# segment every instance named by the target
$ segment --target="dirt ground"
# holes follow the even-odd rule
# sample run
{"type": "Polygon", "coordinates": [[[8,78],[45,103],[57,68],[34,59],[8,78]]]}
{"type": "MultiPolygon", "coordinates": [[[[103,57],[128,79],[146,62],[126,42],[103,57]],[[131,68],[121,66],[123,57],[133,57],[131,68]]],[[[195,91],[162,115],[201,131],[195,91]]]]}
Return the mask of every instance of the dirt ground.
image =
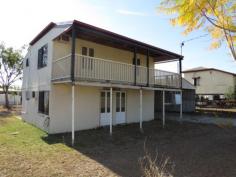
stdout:
{"type": "MultiPolygon", "coordinates": [[[[18,127],[11,127],[1,132],[1,124],[0,127],[0,135],[4,137],[0,143],[0,175],[13,176],[90,176],[114,176],[137,177],[142,175],[140,168],[139,160],[144,156],[144,145],[153,158],[158,154],[157,162],[162,159],[169,158],[168,168],[175,177],[236,177],[236,128],[222,128],[211,125],[205,125],[186,123],[181,124],[176,122],[168,121],[164,130],[160,121],[155,120],[150,122],[144,123],[143,134],[139,130],[139,124],[134,124],[122,126],[117,126],[113,128],[113,135],[109,137],[109,128],[102,128],[93,130],[77,132],[75,147],[70,148],[70,134],[56,135],[47,136],[37,129],[25,123],[20,122],[18,127]],[[19,132],[19,135],[11,135],[10,131],[19,132]],[[14,140],[12,136],[16,137],[14,145],[14,140]]],[[[3,126],[9,126],[4,123],[3,126]]]]}
{"type": "Polygon", "coordinates": [[[5,106],[1,105],[0,106],[0,116],[3,115],[1,116],[12,115],[20,115],[21,114],[22,106],[20,105],[16,106],[16,105],[11,106],[11,108],[9,111],[5,106]]]}
{"type": "Polygon", "coordinates": [[[208,125],[179,124],[174,122],[168,122],[165,129],[160,128],[161,122],[155,121],[144,124],[144,132],[142,135],[138,130],[138,125],[131,125],[123,127],[115,128],[113,137],[110,138],[104,134],[104,130],[98,130],[93,132],[83,132],[78,135],[78,141],[81,146],[76,149],[82,153],[107,167],[120,176],[141,176],[139,160],[144,154],[144,143],[145,141],[147,151],[152,154],[153,159],[158,152],[158,159],[169,158],[171,163],[168,168],[173,169],[173,176],[180,177],[191,177],[228,176],[236,176],[236,128],[224,129],[208,125]]]}

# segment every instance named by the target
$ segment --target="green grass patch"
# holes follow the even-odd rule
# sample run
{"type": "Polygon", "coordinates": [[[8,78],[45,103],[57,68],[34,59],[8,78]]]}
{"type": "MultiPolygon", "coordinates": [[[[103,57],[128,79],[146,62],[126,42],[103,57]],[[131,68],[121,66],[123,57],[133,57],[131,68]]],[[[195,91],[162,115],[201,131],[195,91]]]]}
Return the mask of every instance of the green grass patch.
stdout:
{"type": "Polygon", "coordinates": [[[56,141],[55,137],[50,139],[50,137],[46,143],[45,139],[46,139],[48,135],[46,133],[39,129],[31,125],[26,123],[21,120],[16,118],[15,116],[11,116],[11,117],[0,118],[1,119],[2,119],[0,123],[0,145],[4,145],[5,148],[9,148],[13,150],[20,151],[28,152],[41,150],[49,152],[49,151],[53,151],[58,150],[59,147],[63,149],[63,151],[67,149],[72,150],[62,143],[53,143],[53,141],[56,141]],[[50,141],[52,142],[50,146],[50,141]]]}

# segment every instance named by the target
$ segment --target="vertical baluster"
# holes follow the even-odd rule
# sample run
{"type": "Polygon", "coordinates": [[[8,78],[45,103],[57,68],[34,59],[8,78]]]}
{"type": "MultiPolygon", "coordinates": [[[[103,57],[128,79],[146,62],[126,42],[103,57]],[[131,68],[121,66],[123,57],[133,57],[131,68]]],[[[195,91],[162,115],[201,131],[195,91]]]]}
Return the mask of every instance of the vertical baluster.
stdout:
{"type": "Polygon", "coordinates": [[[117,77],[116,75],[117,79],[118,81],[120,78],[120,73],[119,68],[122,66],[117,64],[116,71],[116,72],[117,77]]]}
{"type": "Polygon", "coordinates": [[[113,66],[117,64],[116,63],[112,63],[111,61],[111,80],[114,80],[113,73],[113,66]]]}
{"type": "Polygon", "coordinates": [[[87,57],[87,66],[86,71],[87,69],[87,75],[90,80],[90,57],[87,57]]]}
{"type": "MultiPolygon", "coordinates": [[[[99,78],[101,78],[101,69],[102,71],[101,65],[101,61],[98,61],[98,73],[100,73],[96,76],[99,78]]],[[[97,79],[97,78],[96,77],[96,79],[97,79]]]]}
{"type": "Polygon", "coordinates": [[[84,70],[85,74],[84,72],[85,75],[85,78],[87,78],[87,62],[88,58],[87,57],[83,57],[85,58],[85,62],[83,63],[85,63],[84,70]]]}
{"type": "Polygon", "coordinates": [[[107,62],[103,61],[102,60],[103,65],[104,69],[103,67],[104,71],[107,71],[105,72],[103,72],[103,77],[102,75],[103,79],[107,80],[106,79],[106,73],[107,73],[108,76],[109,74],[109,67],[107,62]]]}
{"type": "Polygon", "coordinates": [[[109,75],[108,79],[111,80],[111,71],[110,73],[111,67],[110,69],[111,65],[111,62],[108,62],[108,67],[109,65],[108,69],[109,67],[109,73],[108,77],[109,75]]]}
{"type": "Polygon", "coordinates": [[[93,76],[92,75],[93,80],[94,80],[96,73],[96,60],[97,59],[93,58],[92,66],[92,70],[93,76]]]}
{"type": "Polygon", "coordinates": [[[87,72],[89,80],[90,78],[90,73],[91,75],[90,68],[90,59],[91,61],[90,57],[88,57],[87,66],[87,72]]]}
{"type": "Polygon", "coordinates": [[[103,77],[104,74],[103,73],[107,71],[105,71],[106,67],[106,65],[104,69],[104,66],[105,62],[104,64],[103,61],[99,61],[101,62],[101,79],[105,79],[103,77]]]}
{"type": "Polygon", "coordinates": [[[90,78],[90,57],[86,58],[88,59],[87,62],[87,73],[89,80],[90,78]]]}
{"type": "Polygon", "coordinates": [[[84,73],[85,59],[83,55],[81,58],[81,77],[84,78],[85,77],[84,73]]]}
{"type": "Polygon", "coordinates": [[[97,59],[94,58],[94,68],[93,68],[94,70],[94,74],[93,79],[97,78],[96,77],[97,74],[98,76],[97,69],[98,66],[97,59]]]}
{"type": "Polygon", "coordinates": [[[123,64],[119,64],[121,69],[120,78],[119,79],[123,81],[124,79],[124,65],[123,64]]]}
{"type": "Polygon", "coordinates": [[[81,67],[81,57],[79,56],[77,56],[77,66],[75,67],[79,68],[76,70],[78,70],[77,77],[79,78],[80,77],[81,67]]]}
{"type": "Polygon", "coordinates": [[[81,63],[82,61],[81,66],[81,77],[84,78],[85,77],[84,72],[85,67],[84,69],[85,65],[85,59],[83,55],[81,58],[81,63]]]}

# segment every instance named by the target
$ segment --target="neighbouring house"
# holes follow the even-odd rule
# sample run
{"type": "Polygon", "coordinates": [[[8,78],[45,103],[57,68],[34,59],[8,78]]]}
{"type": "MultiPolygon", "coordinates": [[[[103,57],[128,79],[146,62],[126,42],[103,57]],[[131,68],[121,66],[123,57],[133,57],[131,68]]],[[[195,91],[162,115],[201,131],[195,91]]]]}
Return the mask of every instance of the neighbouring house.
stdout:
{"type": "MultiPolygon", "coordinates": [[[[142,121],[154,120],[154,106],[155,98],[154,94],[156,90],[164,92],[167,91],[178,93],[180,117],[182,116],[182,79],[179,73],[175,73],[159,70],[158,65],[159,62],[179,62],[179,71],[182,72],[181,65],[183,57],[180,55],[145,43],[75,20],[71,22],[59,23],[51,23],[47,26],[30,42],[30,46],[27,54],[24,60],[23,83],[23,119],[52,134],[66,132],[72,132],[72,139],[74,139],[74,131],[96,128],[102,126],[109,126],[111,134],[113,125],[139,122],[142,130],[142,121]]],[[[155,99],[162,99],[158,97],[155,99]]]]}
{"type": "Polygon", "coordinates": [[[236,90],[236,74],[234,73],[229,72],[213,68],[197,67],[198,68],[194,68],[183,71],[184,75],[184,78],[191,83],[196,87],[196,94],[199,99],[216,100],[225,99],[225,94],[231,90],[231,92],[235,92],[236,90]]]}
{"type": "MultiPolygon", "coordinates": [[[[21,103],[21,90],[20,88],[10,87],[8,92],[8,96],[9,104],[12,105],[20,105],[21,103]]],[[[0,105],[5,105],[5,93],[4,93],[2,88],[0,88],[0,105]]]]}

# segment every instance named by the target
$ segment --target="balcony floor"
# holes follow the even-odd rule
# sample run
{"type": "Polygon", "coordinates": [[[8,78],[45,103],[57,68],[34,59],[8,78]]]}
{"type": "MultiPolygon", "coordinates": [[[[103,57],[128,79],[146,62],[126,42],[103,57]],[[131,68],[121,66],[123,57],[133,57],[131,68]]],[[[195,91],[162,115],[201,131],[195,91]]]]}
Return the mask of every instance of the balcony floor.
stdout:
{"type": "MultiPolygon", "coordinates": [[[[137,84],[125,82],[119,81],[102,80],[96,79],[91,79],[75,78],[75,83],[79,85],[97,86],[108,87],[114,87],[127,88],[131,88],[138,89],[141,87],[153,89],[166,89],[181,90],[181,88],[174,87],[162,85],[152,84],[146,85],[148,84],[137,84]]],[[[72,83],[71,80],[71,79],[69,76],[68,78],[54,79],[52,81],[53,84],[72,83]]]]}

